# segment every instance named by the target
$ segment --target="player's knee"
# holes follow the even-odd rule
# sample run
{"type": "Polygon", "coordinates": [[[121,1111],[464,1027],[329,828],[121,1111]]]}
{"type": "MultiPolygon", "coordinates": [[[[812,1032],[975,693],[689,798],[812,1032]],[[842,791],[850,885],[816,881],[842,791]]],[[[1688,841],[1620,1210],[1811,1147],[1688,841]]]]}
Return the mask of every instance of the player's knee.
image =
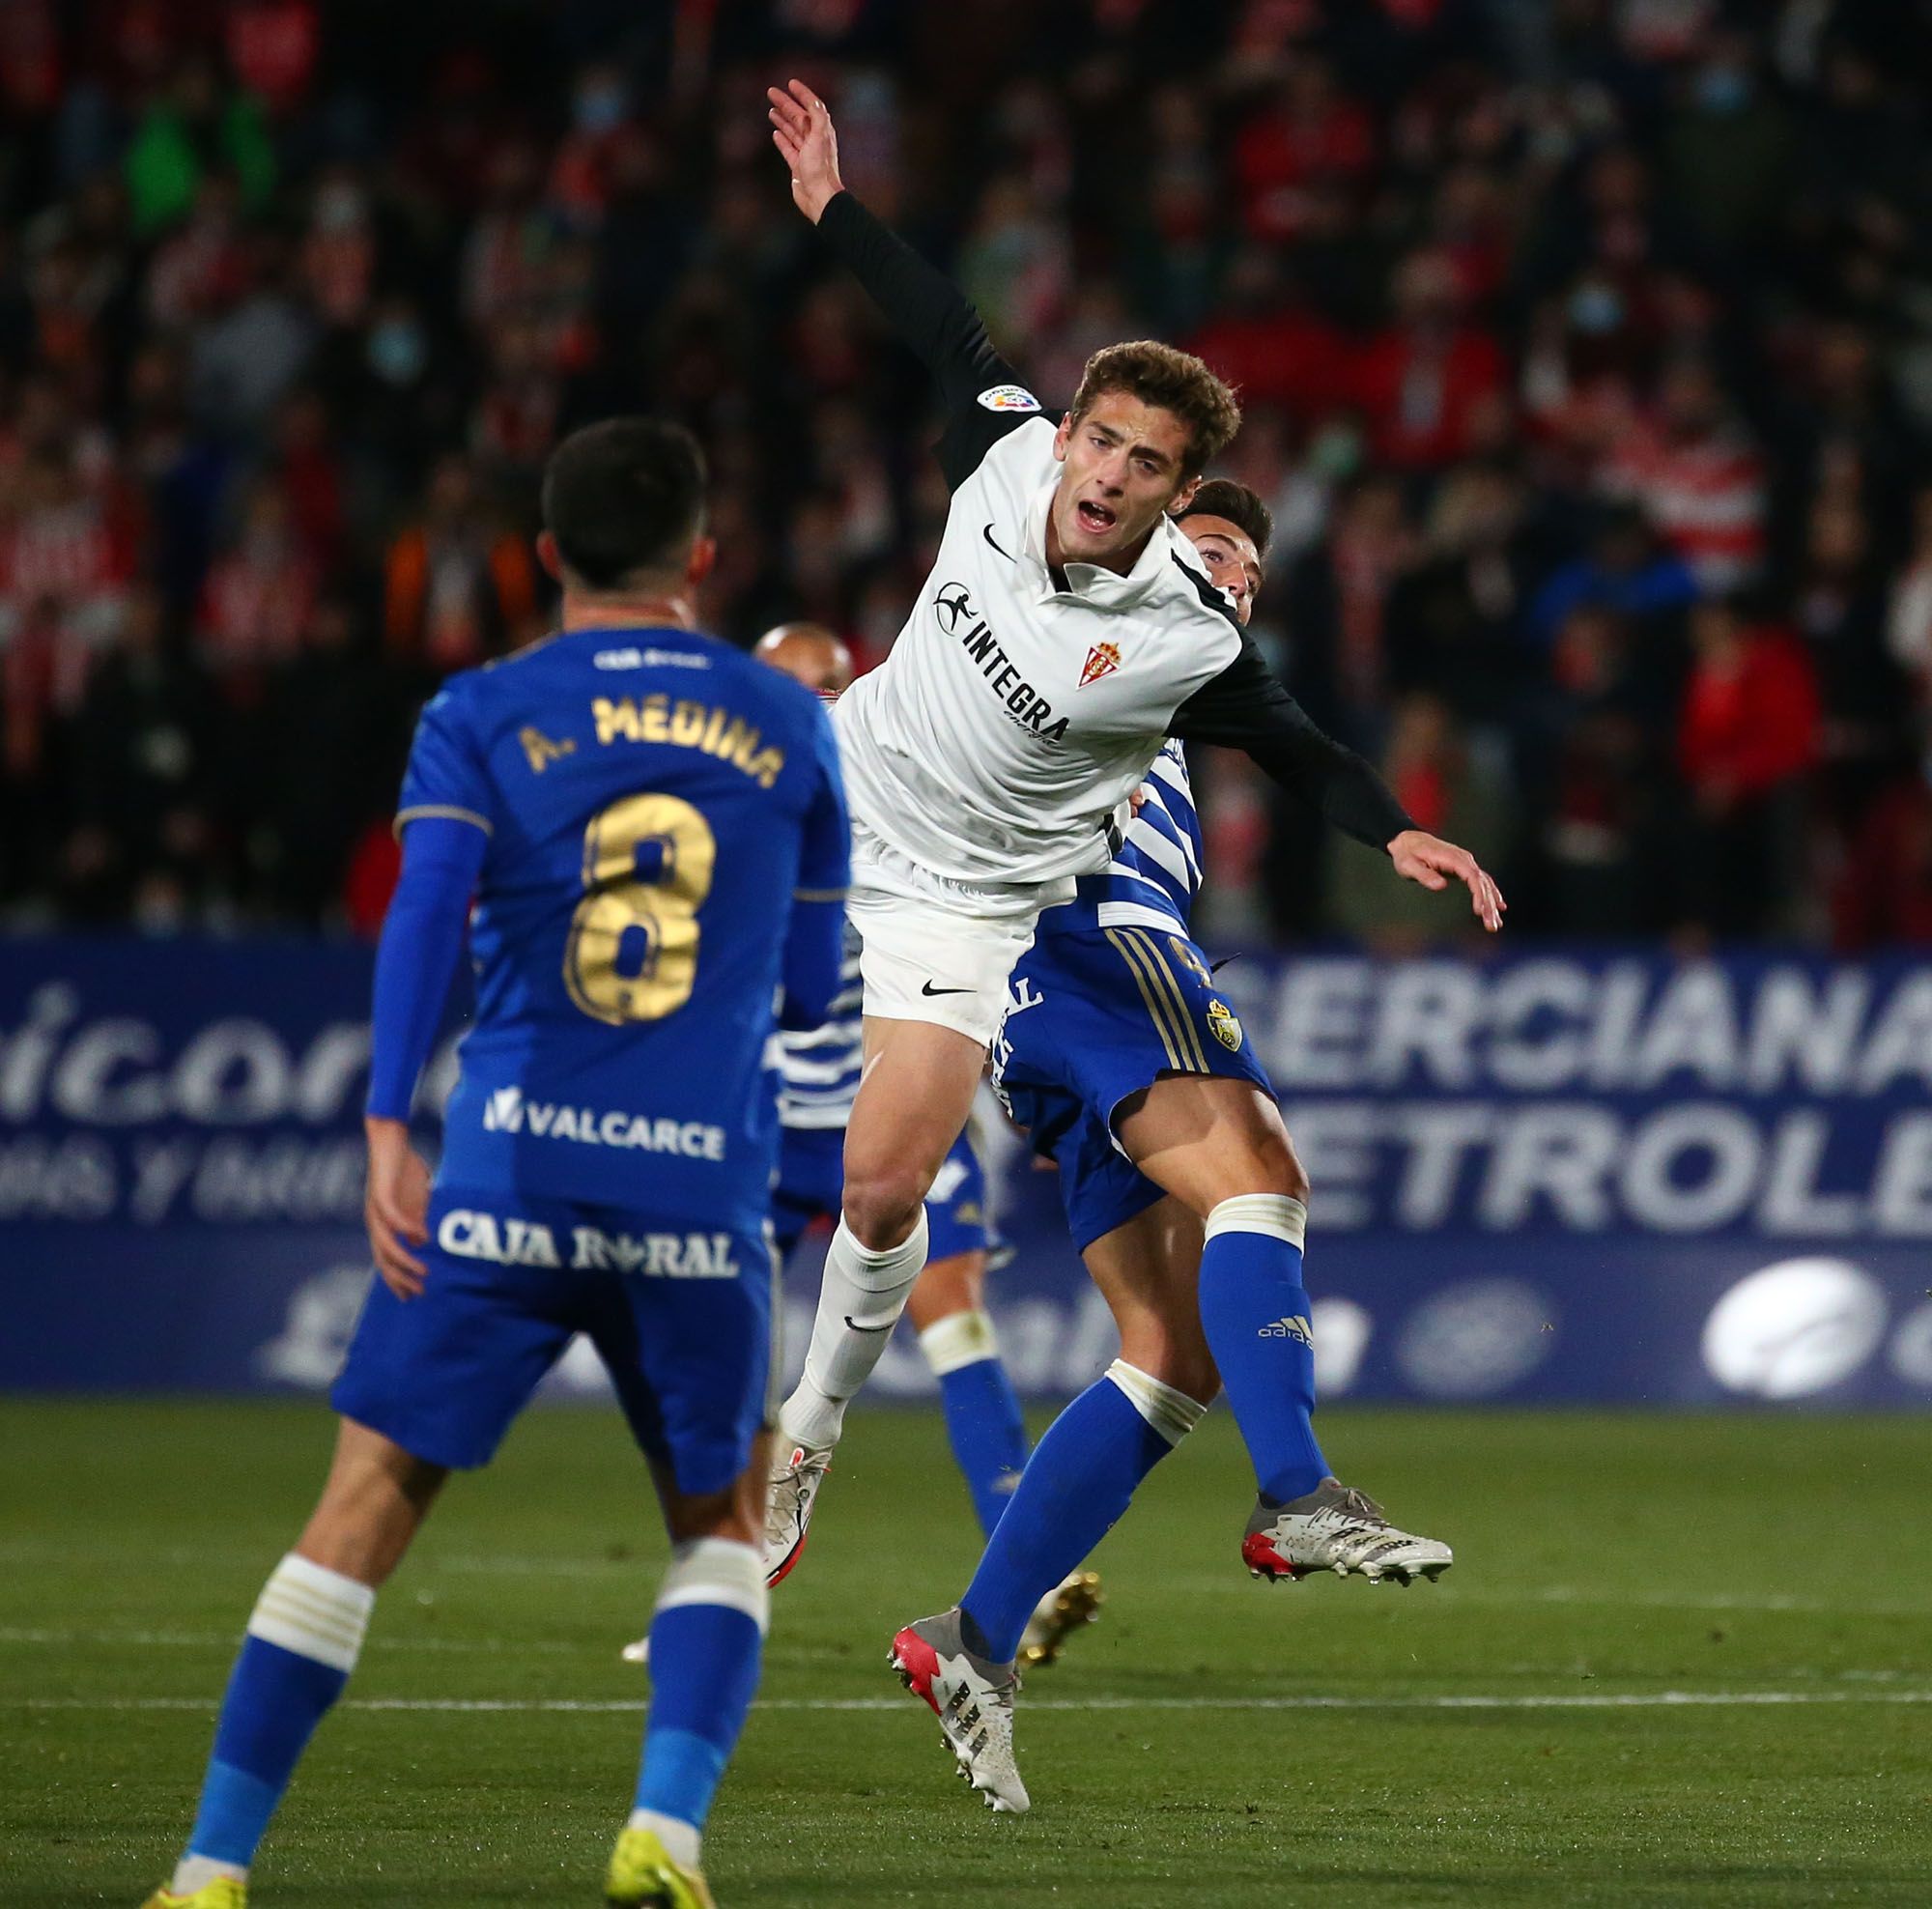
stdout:
{"type": "Polygon", "coordinates": [[[419,1524],[421,1516],[409,1507],[371,1500],[350,1504],[325,1502],[318,1507],[294,1549],[299,1556],[355,1581],[379,1589],[399,1565],[419,1524]]]}
{"type": "Polygon", "coordinates": [[[1123,1354],[1110,1365],[1104,1377],[1128,1397],[1143,1418],[1173,1446],[1193,1430],[1207,1410],[1207,1400],[1199,1399],[1169,1379],[1139,1364],[1123,1354]]]}
{"type": "Polygon", "coordinates": [[[1255,1149],[1248,1175],[1256,1183],[1242,1190],[1295,1199],[1306,1206],[1310,1193],[1310,1182],[1293,1143],[1284,1129],[1266,1135],[1255,1149]]]}
{"type": "Polygon", "coordinates": [[[916,1328],[922,1331],[943,1320],[973,1313],[981,1305],[984,1258],[983,1253],[953,1253],[945,1258],[930,1260],[923,1270],[909,1297],[907,1309],[916,1328]]]}
{"type": "Polygon", "coordinates": [[[855,1173],[848,1168],[841,1206],[846,1226],[862,1245],[872,1251],[883,1251],[902,1243],[912,1233],[918,1222],[930,1179],[900,1161],[855,1173]]]}
{"type": "Polygon", "coordinates": [[[1192,1325],[1179,1320],[1169,1323],[1150,1319],[1122,1333],[1122,1357],[1126,1363],[1205,1409],[1220,1391],[1220,1376],[1196,1321],[1192,1325]]]}
{"type": "Polygon", "coordinates": [[[763,1538],[764,1496],[769,1462],[768,1456],[732,1487],[723,1492],[700,1495],[670,1494],[664,1506],[667,1530],[674,1547],[709,1539],[754,1546],[763,1538]]]}
{"type": "Polygon", "coordinates": [[[1171,1346],[1154,1374],[1163,1382],[1205,1408],[1218,1395],[1221,1385],[1218,1370],[1206,1346],[1189,1344],[1171,1346]]]}
{"type": "Polygon", "coordinates": [[[380,1586],[399,1564],[447,1475],[446,1469],[414,1457],[386,1439],[345,1421],[336,1455],[319,1502],[296,1548],[299,1555],[359,1582],[380,1586]]]}

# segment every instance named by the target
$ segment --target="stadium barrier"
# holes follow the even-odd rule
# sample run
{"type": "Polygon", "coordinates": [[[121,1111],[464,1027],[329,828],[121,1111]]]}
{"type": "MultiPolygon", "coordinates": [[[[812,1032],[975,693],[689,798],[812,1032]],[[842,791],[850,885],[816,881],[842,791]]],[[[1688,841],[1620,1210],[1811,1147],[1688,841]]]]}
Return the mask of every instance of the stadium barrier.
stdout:
{"type": "MultiPolygon", "coordinates": [[[[1309,1271],[1324,1393],[1384,1400],[1922,1406],[1932,1394],[1932,964],[1752,954],[1687,965],[1646,954],[1542,950],[1521,955],[1388,964],[1351,954],[1242,958],[1217,977],[1239,1030],[1270,1067],[1314,1184],[1309,1271]]],[[[370,958],[364,950],[298,941],[193,942],[28,938],[0,943],[0,1388],[252,1391],[321,1388],[332,1375],[370,1276],[358,1220],[370,958]]],[[[1030,1396],[1065,1395],[1106,1364],[1112,1331],[1066,1241],[1053,1176],[1032,1171],[1022,1141],[1000,1129],[989,1144],[998,1223],[1013,1256],[993,1281],[993,1307],[1017,1384],[1030,1396]]],[[[881,1394],[923,1397],[932,1383],[905,1332],[879,1369],[881,1394]]],[[[788,1272],[788,1340],[797,1358],[821,1246],[810,1241],[788,1272]]],[[[579,1347],[554,1375],[554,1393],[599,1392],[595,1360],[579,1347]]],[[[454,1068],[452,1034],[424,1080],[423,1108],[439,1105],[454,1068]]]]}

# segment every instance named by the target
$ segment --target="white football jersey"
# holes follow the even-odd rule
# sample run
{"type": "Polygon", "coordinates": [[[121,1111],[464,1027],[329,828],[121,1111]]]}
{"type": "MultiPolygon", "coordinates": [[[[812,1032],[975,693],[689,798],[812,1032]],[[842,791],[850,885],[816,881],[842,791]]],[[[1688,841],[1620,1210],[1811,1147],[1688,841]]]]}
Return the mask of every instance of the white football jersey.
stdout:
{"type": "Polygon", "coordinates": [[[1000,436],[954,492],[937,560],[889,658],[841,696],[835,713],[853,820],[932,872],[966,882],[1045,882],[1105,869],[1110,856],[1106,827],[1117,807],[1145,778],[1180,703],[1229,670],[1243,649],[1241,634],[1186,536],[1163,518],[1129,573],[1069,562],[1059,588],[1044,557],[1048,505],[1063,468],[1052,453],[1055,424],[1038,415],[1000,436]]]}

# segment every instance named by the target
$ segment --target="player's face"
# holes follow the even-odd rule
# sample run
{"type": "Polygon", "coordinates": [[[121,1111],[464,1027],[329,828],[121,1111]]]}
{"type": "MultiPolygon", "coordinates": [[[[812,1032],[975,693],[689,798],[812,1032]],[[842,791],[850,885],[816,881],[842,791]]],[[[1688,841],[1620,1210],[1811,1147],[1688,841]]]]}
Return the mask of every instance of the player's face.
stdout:
{"type": "Polygon", "coordinates": [[[1080,418],[1064,418],[1054,447],[1065,468],[1050,511],[1058,558],[1120,569],[1131,562],[1159,518],[1198,482],[1186,472],[1185,460],[1192,440],[1188,425],[1172,412],[1147,404],[1127,392],[1103,392],[1080,418]]]}
{"type": "Polygon", "coordinates": [[[1229,520],[1201,512],[1184,519],[1179,527],[1195,545],[1212,582],[1232,597],[1239,624],[1247,626],[1263,578],[1260,555],[1251,537],[1229,520]]]}

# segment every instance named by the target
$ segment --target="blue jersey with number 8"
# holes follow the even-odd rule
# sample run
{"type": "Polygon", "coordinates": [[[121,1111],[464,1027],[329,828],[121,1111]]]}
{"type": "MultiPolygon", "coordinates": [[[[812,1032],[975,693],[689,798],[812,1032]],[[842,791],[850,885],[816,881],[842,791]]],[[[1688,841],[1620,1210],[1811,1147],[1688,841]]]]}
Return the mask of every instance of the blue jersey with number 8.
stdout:
{"type": "Polygon", "coordinates": [[[849,879],[846,819],[832,728],[815,696],[716,639],[669,628],[576,631],[451,680],[422,712],[397,817],[449,816],[483,828],[489,839],[471,926],[477,1015],[461,1047],[461,1075],[446,1111],[440,1182],[758,1225],[767,1211],[778,1136],[772,1084],[762,1070],[793,898],[838,898],[849,879]]]}

